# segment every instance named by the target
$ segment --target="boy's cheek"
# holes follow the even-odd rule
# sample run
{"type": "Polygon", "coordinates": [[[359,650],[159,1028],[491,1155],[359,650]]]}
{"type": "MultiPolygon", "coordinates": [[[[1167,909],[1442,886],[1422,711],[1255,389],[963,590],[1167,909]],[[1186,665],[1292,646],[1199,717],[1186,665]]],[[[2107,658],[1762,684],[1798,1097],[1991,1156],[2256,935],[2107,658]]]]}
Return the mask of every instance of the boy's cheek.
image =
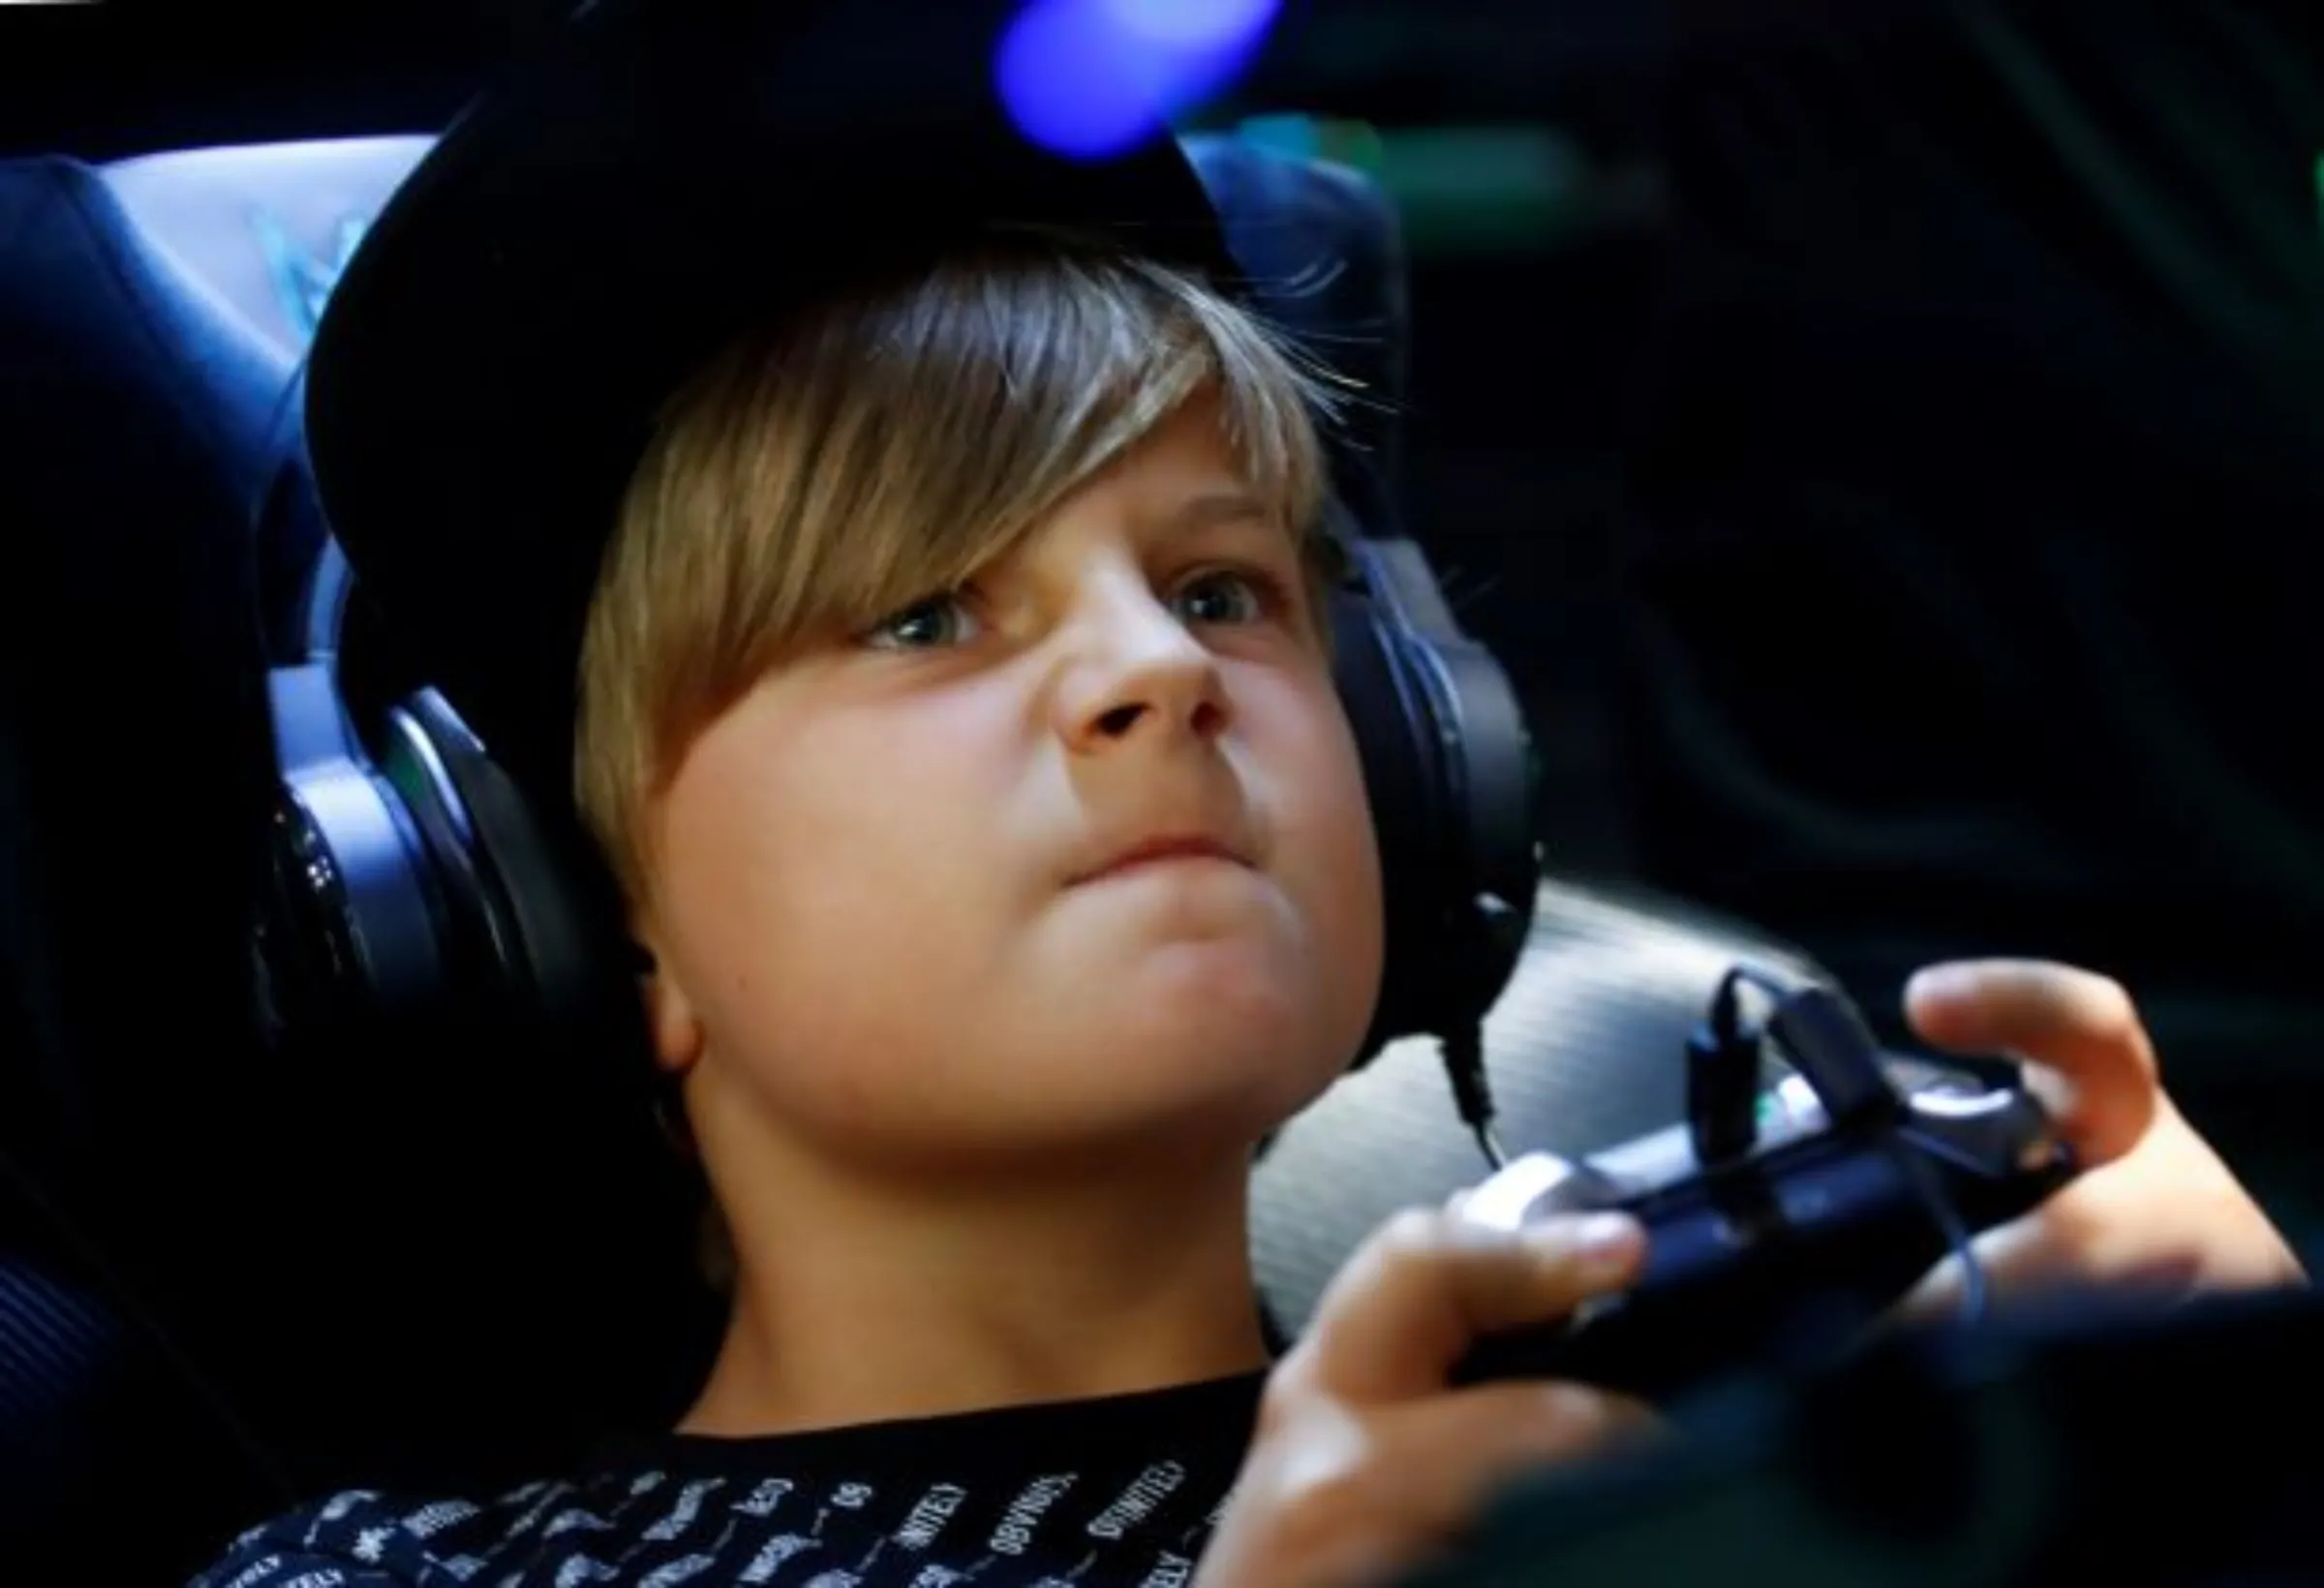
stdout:
{"type": "Polygon", "coordinates": [[[1345,1027],[1346,1044],[1352,1052],[1369,1023],[1385,968],[1385,916],[1378,837],[1352,737],[1345,733],[1343,718],[1336,744],[1318,745],[1329,773],[1301,788],[1285,819],[1298,825],[1299,886],[1322,964],[1318,967],[1334,1005],[1335,1025],[1345,1027]]]}

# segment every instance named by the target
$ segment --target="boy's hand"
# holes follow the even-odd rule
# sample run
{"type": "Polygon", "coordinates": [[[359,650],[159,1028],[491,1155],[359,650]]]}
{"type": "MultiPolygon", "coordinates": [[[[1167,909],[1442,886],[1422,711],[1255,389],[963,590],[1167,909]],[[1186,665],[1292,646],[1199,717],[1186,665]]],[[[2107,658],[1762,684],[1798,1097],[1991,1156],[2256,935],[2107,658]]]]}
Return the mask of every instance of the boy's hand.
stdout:
{"type": "Polygon", "coordinates": [[[1561,1219],[1519,1237],[1471,1224],[1451,1209],[1402,1213],[1376,1232],[1337,1275],[1300,1343],[1279,1361],[1269,1379],[1252,1446],[1196,1579],[1198,1588],[1337,1588],[1391,1579],[1457,1539],[1498,1488],[1531,1465],[1583,1456],[1651,1425],[1650,1415],[1635,1402],[1574,1384],[1510,1383],[1448,1390],[1448,1373],[1477,1336],[1563,1317],[1584,1300],[1629,1284],[1643,1259],[1643,1232],[1627,1218],[1561,1219]]]}
{"type": "MultiPolygon", "coordinates": [[[[2027,1084],[2049,1107],[2086,1169],[2082,1176],[2029,1216],[1988,1233],[1973,1243],[1998,1301],[2060,1284],[2142,1287],[2166,1299],[2204,1291],[2261,1288],[2302,1282],[2301,1267],[2278,1231],[2206,1142],[2185,1121],[2161,1086],[2154,1050],[2131,999],[2118,984],[2094,973],[2045,962],[1994,960],[1930,966],[1907,990],[1906,1015],[1920,1036],[1935,1047],[1964,1053],[2009,1053],[2027,1062],[2027,1084]]],[[[1934,1320],[1960,1303],[1959,1266],[1948,1259],[1898,1308],[1899,1321],[1934,1320]]]]}

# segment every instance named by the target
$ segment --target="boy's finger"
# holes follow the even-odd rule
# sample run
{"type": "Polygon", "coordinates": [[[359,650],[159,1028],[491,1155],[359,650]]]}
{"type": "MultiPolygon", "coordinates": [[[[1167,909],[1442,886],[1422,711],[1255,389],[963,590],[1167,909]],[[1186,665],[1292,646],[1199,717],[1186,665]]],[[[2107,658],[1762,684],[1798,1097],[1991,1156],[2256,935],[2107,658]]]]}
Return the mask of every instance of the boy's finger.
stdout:
{"type": "Polygon", "coordinates": [[[2040,961],[1990,960],[1934,965],[1916,974],[1905,990],[1906,1016],[1925,1041],[1955,1052],[2011,1053],[2038,1067],[2027,1077],[2087,1166],[2109,1162],[2136,1146],[2156,1119],[2161,1100],[2156,1059],[2151,1041],[2127,992],[2109,977],[2068,966],[2040,961]]]}
{"type": "Polygon", "coordinates": [[[1378,1404],[1445,1390],[1449,1371],[1479,1335],[1559,1319],[1589,1298],[1620,1287],[1632,1278],[1643,1257],[1643,1233],[1636,1221],[1620,1215],[1601,1214],[1549,1220],[1520,1235],[1492,1229],[1443,1210],[1414,1211],[1395,1216],[1361,1247],[1329,1287],[1307,1334],[1283,1364],[1296,1388],[1313,1388],[1357,1404],[1378,1404]]]}

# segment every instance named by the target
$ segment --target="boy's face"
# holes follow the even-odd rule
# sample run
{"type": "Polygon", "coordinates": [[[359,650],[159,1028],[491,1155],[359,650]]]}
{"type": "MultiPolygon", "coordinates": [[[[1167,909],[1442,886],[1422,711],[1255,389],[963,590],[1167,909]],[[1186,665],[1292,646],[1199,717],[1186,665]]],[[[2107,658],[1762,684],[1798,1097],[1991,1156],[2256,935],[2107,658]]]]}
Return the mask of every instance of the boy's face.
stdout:
{"type": "Polygon", "coordinates": [[[1361,773],[1286,528],[1261,511],[1238,475],[1210,404],[1195,403],[1070,499],[1032,537],[961,595],[915,605],[857,641],[820,648],[773,671],[692,743],[657,811],[655,1030],[665,1063],[689,1067],[689,1097],[706,1153],[777,1136],[811,1152],[927,1169],[1030,1164],[1121,1146],[1253,1143],[1320,1092],[1353,1056],[1377,994],[1382,950],[1380,883],[1361,773]],[[1183,850],[1131,866],[1113,863],[1157,841],[1183,850]]]}

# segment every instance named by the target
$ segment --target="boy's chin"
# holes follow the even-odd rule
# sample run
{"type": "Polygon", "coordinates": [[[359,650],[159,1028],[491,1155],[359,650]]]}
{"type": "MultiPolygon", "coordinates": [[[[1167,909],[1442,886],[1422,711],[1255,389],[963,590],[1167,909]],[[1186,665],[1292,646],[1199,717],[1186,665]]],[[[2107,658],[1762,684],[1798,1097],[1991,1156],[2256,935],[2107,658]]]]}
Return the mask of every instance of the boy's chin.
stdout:
{"type": "Polygon", "coordinates": [[[1147,1001],[1126,988],[1109,1017],[1095,1018],[1080,1040],[1052,1049],[1050,1095],[1076,1098],[1077,1110],[1128,1130],[1182,1128],[1226,1139],[1247,1132],[1255,1143],[1316,1098],[1345,1070],[1361,1031],[1343,1035],[1313,1011],[1288,1006],[1277,998],[1236,998],[1221,991],[1209,998],[1147,1001]]]}

